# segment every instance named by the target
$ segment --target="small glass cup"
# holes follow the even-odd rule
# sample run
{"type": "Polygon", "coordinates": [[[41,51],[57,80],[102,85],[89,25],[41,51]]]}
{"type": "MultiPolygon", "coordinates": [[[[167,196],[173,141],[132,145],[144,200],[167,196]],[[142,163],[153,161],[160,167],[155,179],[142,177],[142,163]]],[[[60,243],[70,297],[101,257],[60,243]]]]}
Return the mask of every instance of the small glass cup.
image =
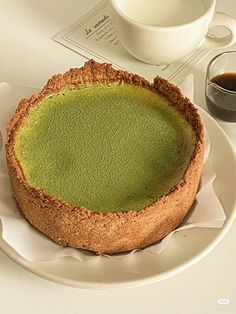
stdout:
{"type": "Polygon", "coordinates": [[[207,69],[205,89],[205,93],[206,101],[208,109],[212,115],[222,120],[232,122],[236,122],[236,51],[228,51],[220,54],[213,58],[210,62],[207,69]]]}

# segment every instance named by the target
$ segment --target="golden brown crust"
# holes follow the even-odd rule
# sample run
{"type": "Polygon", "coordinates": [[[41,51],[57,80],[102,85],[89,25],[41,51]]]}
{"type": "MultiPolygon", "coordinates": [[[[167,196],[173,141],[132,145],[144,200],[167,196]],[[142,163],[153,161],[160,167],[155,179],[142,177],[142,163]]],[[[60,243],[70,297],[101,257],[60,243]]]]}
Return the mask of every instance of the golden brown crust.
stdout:
{"type": "Polygon", "coordinates": [[[156,77],[152,85],[140,76],[123,71],[113,69],[110,64],[100,64],[92,60],[79,69],[71,69],[63,75],[56,75],[51,78],[41,92],[28,99],[22,99],[14,115],[8,124],[6,148],[9,172],[14,196],[25,218],[34,226],[50,238],[62,245],[91,250],[100,253],[115,253],[145,247],[156,242],[173,230],[181,223],[193,203],[198,187],[202,168],[204,148],[204,134],[202,122],[195,108],[188,99],[182,96],[181,92],[177,87],[160,77],[156,77]],[[97,83],[113,83],[130,83],[150,89],[165,97],[182,113],[192,126],[197,136],[197,143],[190,162],[182,180],[174,187],[168,195],[162,197],[146,208],[140,211],[131,210],[126,212],[109,213],[93,212],[85,208],[77,208],[53,197],[40,190],[36,190],[28,185],[14,152],[14,140],[16,132],[32,107],[37,106],[42,99],[58,91],[62,91],[71,86],[86,85],[97,83]]]}

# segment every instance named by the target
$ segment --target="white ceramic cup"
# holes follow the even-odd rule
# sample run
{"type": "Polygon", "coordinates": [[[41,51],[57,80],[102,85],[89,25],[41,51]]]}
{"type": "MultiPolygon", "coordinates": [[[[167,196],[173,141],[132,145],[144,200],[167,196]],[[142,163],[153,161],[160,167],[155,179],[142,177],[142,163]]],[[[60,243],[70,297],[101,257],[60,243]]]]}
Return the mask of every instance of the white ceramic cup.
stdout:
{"type": "MultiPolygon", "coordinates": [[[[115,31],[121,43],[129,53],[141,61],[152,64],[168,64],[182,58],[192,52],[202,44],[207,49],[227,47],[233,44],[236,40],[236,20],[225,14],[215,11],[216,0],[194,0],[197,1],[202,1],[203,6],[203,10],[197,18],[183,23],[177,23],[173,25],[154,25],[135,18],[129,12],[133,13],[132,6],[136,1],[124,0],[110,0],[112,24],[115,31]],[[229,35],[223,38],[212,38],[206,37],[208,30],[214,26],[225,26],[229,31],[229,35]],[[129,11],[125,7],[129,1],[129,11]]],[[[151,12],[149,7],[149,10],[142,9],[141,15],[148,21],[148,14],[152,16],[152,21],[155,16],[156,8],[151,12]]],[[[138,0],[134,6],[133,10],[137,10],[137,6],[144,1],[147,7],[152,5],[153,1],[146,0],[138,0]]],[[[171,1],[182,1],[180,0],[161,0],[162,5],[171,1]]],[[[191,6],[187,9],[191,11],[191,6]]],[[[188,0],[182,0],[186,3],[188,0]]],[[[185,13],[189,15],[189,11],[185,13]]]]}

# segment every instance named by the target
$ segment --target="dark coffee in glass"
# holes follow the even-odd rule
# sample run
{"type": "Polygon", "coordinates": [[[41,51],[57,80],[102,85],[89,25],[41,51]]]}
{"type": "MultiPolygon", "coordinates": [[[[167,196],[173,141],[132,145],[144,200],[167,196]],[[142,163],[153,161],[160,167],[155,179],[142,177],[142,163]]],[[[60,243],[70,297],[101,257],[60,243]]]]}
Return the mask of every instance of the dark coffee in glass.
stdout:
{"type": "Polygon", "coordinates": [[[216,117],[226,121],[232,122],[236,122],[236,51],[229,51],[221,54],[215,57],[210,63],[207,70],[206,87],[205,93],[208,110],[216,117]]]}

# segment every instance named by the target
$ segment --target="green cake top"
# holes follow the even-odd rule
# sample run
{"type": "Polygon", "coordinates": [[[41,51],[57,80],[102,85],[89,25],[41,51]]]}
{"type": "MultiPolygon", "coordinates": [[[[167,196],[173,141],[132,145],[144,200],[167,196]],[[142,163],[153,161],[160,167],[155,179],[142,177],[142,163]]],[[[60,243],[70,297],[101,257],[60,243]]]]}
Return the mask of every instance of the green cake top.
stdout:
{"type": "Polygon", "coordinates": [[[133,210],[141,210],[152,203],[161,196],[169,193],[172,187],[181,180],[192,155],[196,141],[195,134],[188,122],[162,97],[147,89],[127,84],[120,85],[113,84],[109,85],[94,85],[89,87],[72,89],[53,95],[40,102],[36,108],[32,109],[16,134],[14,146],[16,155],[28,183],[32,187],[43,190],[50,195],[78,207],[85,207],[93,211],[110,212],[133,210]]]}

